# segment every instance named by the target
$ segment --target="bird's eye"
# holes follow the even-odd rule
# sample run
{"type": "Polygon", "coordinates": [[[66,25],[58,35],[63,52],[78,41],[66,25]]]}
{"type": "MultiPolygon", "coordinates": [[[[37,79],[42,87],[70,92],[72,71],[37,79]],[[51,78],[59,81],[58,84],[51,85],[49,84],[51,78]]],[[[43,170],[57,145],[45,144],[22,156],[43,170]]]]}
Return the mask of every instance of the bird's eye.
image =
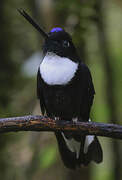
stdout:
{"type": "Polygon", "coordinates": [[[70,46],[70,43],[68,41],[64,40],[63,43],[63,47],[65,47],[65,48],[70,46]]]}

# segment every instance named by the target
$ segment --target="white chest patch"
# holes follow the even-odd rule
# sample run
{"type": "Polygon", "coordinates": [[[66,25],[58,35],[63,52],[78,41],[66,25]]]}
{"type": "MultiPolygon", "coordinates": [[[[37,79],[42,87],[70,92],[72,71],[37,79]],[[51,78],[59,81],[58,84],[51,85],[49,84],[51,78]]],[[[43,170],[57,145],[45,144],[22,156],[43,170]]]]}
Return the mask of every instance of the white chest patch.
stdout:
{"type": "Polygon", "coordinates": [[[47,53],[42,62],[40,65],[40,72],[43,79],[47,84],[52,85],[64,85],[68,83],[74,76],[75,72],[76,72],[78,67],[78,63],[76,63],[69,59],[70,58],[61,57],[53,53],[47,53]]]}

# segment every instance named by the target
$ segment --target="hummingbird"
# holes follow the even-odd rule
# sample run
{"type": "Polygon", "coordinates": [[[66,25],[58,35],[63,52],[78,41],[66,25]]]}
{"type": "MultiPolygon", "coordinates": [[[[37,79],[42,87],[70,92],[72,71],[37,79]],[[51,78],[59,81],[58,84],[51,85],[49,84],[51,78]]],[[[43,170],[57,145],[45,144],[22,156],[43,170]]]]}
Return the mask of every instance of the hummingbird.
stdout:
{"type": "MultiPolygon", "coordinates": [[[[88,67],[84,64],[82,60],[79,56],[76,49],[71,37],[70,34],[60,27],[55,27],[51,29],[49,33],[45,32],[23,9],[18,9],[19,13],[30,23],[34,26],[44,39],[44,42],[42,48],[43,55],[43,59],[39,66],[37,74],[37,96],[40,101],[40,105],[41,111],[43,115],[47,114],[47,116],[56,120],[61,121],[61,120],[70,121],[77,123],[77,121],[86,122],[90,121],[90,112],[94,97],[95,91],[90,71],[88,67]]],[[[61,158],[65,166],[70,169],[76,169],[81,167],[82,165],[86,166],[92,161],[98,163],[102,162],[103,154],[101,146],[98,139],[95,135],[82,135],[76,132],[55,132],[61,158]]]]}

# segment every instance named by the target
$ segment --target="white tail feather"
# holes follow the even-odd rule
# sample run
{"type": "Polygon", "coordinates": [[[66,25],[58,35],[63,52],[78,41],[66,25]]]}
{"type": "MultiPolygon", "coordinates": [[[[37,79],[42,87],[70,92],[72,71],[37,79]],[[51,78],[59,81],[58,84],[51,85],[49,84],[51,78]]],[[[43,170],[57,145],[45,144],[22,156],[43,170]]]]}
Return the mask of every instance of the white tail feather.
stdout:
{"type": "Polygon", "coordinates": [[[81,143],[79,142],[78,142],[72,138],[71,139],[67,139],[62,131],[62,135],[65,141],[68,148],[71,152],[75,152],[76,153],[76,157],[78,160],[80,152],[80,147],[81,143]]]}
{"type": "Polygon", "coordinates": [[[84,146],[84,153],[86,154],[88,152],[88,148],[90,144],[94,141],[94,137],[96,136],[93,135],[88,135],[87,137],[86,135],[84,146]]]}

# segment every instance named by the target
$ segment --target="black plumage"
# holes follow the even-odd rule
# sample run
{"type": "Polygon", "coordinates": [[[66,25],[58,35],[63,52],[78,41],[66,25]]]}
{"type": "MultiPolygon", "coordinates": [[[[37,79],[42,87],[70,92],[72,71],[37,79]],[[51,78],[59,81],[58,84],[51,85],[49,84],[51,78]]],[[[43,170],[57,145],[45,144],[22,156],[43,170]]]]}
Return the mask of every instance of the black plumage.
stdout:
{"type": "Polygon", "coordinates": [[[50,85],[46,84],[42,78],[41,79],[40,71],[38,71],[37,80],[37,91],[38,97],[40,100],[41,107],[43,114],[46,110],[48,116],[55,117],[60,117],[61,119],[70,120],[74,117],[78,117],[78,118],[83,120],[84,121],[88,121],[90,111],[94,96],[95,92],[90,73],[86,65],[80,63],[78,70],[72,80],[66,85],[50,85]]]}
{"type": "MultiPolygon", "coordinates": [[[[94,97],[95,92],[92,80],[91,74],[88,68],[81,60],[78,55],[75,47],[73,43],[70,35],[61,28],[53,28],[48,34],[43,31],[25,11],[19,9],[19,11],[42,35],[45,39],[43,46],[43,50],[44,58],[42,62],[39,67],[37,77],[37,95],[40,101],[40,105],[43,116],[46,113],[50,117],[55,119],[70,121],[78,120],[79,121],[89,121],[90,112],[94,97]],[[45,76],[44,67],[43,62],[46,62],[46,70],[52,72],[45,76]],[[56,65],[57,69],[53,70],[52,64],[56,65]],[[66,64],[70,67],[65,68],[66,64]],[[50,65],[50,62],[54,62],[50,65]],[[63,71],[62,66],[64,69],[63,71]],[[64,73],[63,75],[62,70],[64,73]],[[60,71],[60,73],[57,72],[60,71]]],[[[55,132],[59,148],[60,154],[65,166],[69,168],[74,169],[83,165],[88,165],[92,160],[99,164],[102,160],[102,150],[99,142],[96,136],[84,136],[80,134],[71,132],[55,132]]]]}
{"type": "MultiPolygon", "coordinates": [[[[74,76],[71,81],[64,85],[50,85],[45,82],[41,76],[40,69],[38,70],[37,81],[37,92],[41,107],[42,113],[46,112],[49,117],[53,118],[57,117],[61,120],[71,120],[76,117],[77,117],[79,121],[89,121],[90,110],[93,102],[95,92],[90,71],[86,65],[82,63],[78,56],[75,48],[69,35],[64,31],[58,32],[50,33],[49,39],[46,40],[43,47],[43,53],[52,52],[63,58],[63,57],[67,57],[73,61],[78,63],[78,68],[74,76]],[[66,41],[70,42],[70,47],[64,48],[61,41],[66,41]]],[[[73,133],[63,133],[67,140],[75,139],[74,140],[81,143],[80,148],[80,153],[78,158],[76,158],[76,152],[72,152],[67,146],[66,142],[60,131],[55,133],[57,139],[62,159],[66,167],[74,169],[80,166],[81,164],[86,165],[92,160],[98,163],[102,161],[102,150],[99,142],[96,136],[90,145],[89,145],[87,153],[84,153],[85,139],[86,137],[79,134],[73,133]]]]}

